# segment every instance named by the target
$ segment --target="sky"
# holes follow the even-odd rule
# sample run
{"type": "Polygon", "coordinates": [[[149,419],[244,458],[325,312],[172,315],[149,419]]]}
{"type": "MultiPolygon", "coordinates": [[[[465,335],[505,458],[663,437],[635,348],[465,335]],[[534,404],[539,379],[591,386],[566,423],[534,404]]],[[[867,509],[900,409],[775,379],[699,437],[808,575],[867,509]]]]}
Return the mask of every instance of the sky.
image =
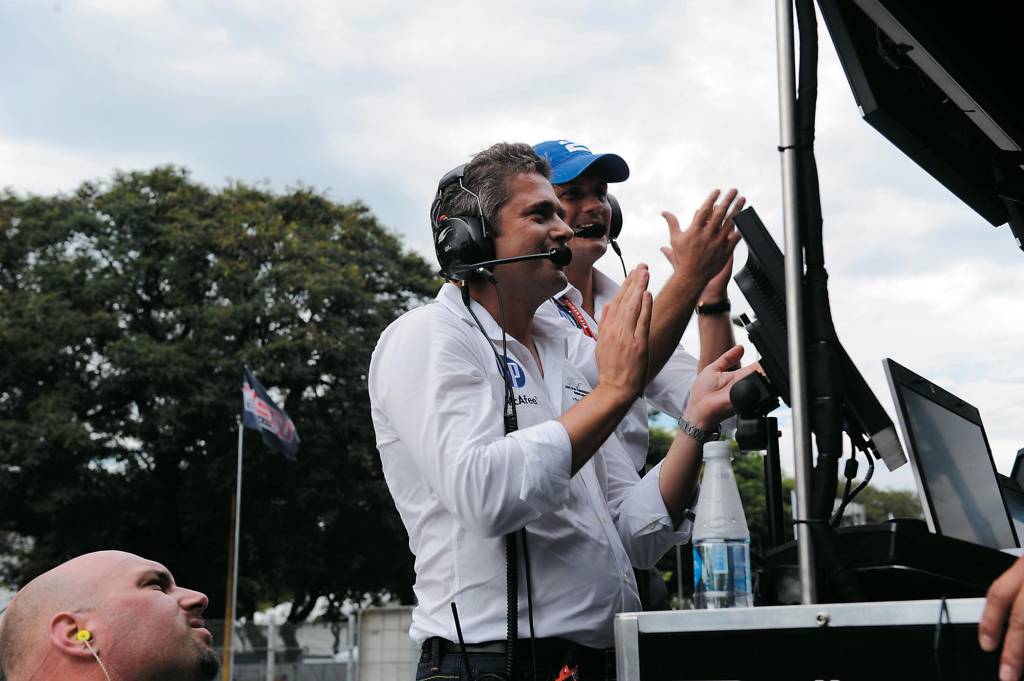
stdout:
{"type": "MultiPolygon", "coordinates": [[[[502,2],[377,2],[87,0],[73,1],[0,0],[0,58],[8,67],[0,84],[0,184],[21,193],[70,192],[83,181],[107,178],[114,172],[171,164],[187,167],[196,179],[215,188],[237,179],[282,191],[298,185],[313,186],[337,201],[361,200],[412,249],[433,262],[427,212],[437,181],[447,170],[493,142],[568,139],[623,156],[632,168],[629,181],[611,188],[623,206],[625,221],[621,242],[628,265],[649,262],[656,291],[670,272],[658,249],[668,238],[660,212],[668,208],[687,219],[712,187],[738,187],[782,245],[782,225],[774,3],[737,0],[502,2]]],[[[841,341],[885,408],[896,418],[880,362],[890,356],[981,409],[997,467],[1007,474],[1024,437],[1016,425],[1024,408],[1024,371],[1017,360],[1024,332],[1019,291],[1024,290],[1024,258],[1006,229],[990,226],[862,121],[825,29],[821,24],[817,145],[832,307],[841,341]]],[[[892,474],[879,465],[873,483],[881,487],[914,488],[908,465],[892,474]]],[[[792,470],[788,415],[781,411],[785,466],[792,470]]],[[[733,313],[750,309],[733,283],[733,313]]],[[[598,266],[621,279],[611,254],[598,266]]],[[[683,338],[689,347],[697,346],[694,323],[683,338]]],[[[736,269],[747,257],[741,244],[736,269]]]]}

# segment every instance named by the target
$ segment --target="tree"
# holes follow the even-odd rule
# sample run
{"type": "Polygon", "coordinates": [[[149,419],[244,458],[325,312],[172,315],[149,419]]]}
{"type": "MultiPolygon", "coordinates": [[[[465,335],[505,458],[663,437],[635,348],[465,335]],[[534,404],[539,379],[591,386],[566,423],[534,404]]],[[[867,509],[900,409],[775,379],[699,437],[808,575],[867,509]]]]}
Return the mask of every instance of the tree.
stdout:
{"type": "MultiPolygon", "coordinates": [[[[751,548],[759,554],[768,543],[764,478],[764,456],[756,452],[738,452],[733,459],[733,468],[751,537],[751,548]]],[[[915,492],[904,490],[875,489],[869,484],[856,496],[855,501],[864,505],[867,523],[882,522],[890,517],[919,519],[923,517],[919,500],[915,492]]],[[[651,424],[647,464],[648,469],[664,458],[671,444],[674,434],[667,429],[651,424]]],[[[782,486],[783,515],[786,520],[784,530],[788,539],[794,539],[792,524],[788,522],[792,515],[791,493],[796,487],[792,478],[783,475],[782,486]]],[[[659,564],[662,569],[672,570],[669,559],[665,558],[659,564]]],[[[841,498],[842,485],[838,485],[837,498],[841,498]]],[[[860,482],[854,480],[850,489],[855,489],[860,482]]]]}
{"type": "Polygon", "coordinates": [[[0,434],[0,553],[16,554],[5,578],[15,584],[73,555],[100,548],[122,548],[166,563],[182,583],[209,593],[212,613],[223,608],[242,366],[246,361],[294,420],[303,442],[295,464],[266,449],[251,432],[246,440],[239,589],[240,613],[266,603],[293,600],[292,620],[304,618],[320,595],[339,605],[345,596],[387,590],[409,599],[412,571],[406,536],[382,479],[366,394],[366,369],[379,332],[394,318],[436,290],[438,282],[423,259],[409,252],[359,203],[340,205],[302,186],[281,194],[235,182],[218,192],[194,182],[183,168],[161,167],[148,172],[117,173],[108,183],[84,183],[74,194],[45,197],[0,193],[0,434]]]}

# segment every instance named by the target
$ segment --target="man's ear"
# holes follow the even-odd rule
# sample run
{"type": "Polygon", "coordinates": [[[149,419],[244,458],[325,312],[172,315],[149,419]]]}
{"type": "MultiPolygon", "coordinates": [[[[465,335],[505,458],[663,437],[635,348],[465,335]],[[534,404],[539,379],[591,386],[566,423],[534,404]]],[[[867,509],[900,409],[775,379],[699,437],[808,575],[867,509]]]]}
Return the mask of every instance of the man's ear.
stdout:
{"type": "MultiPolygon", "coordinates": [[[[87,646],[79,637],[79,631],[88,631],[84,617],[66,611],[62,611],[53,616],[50,621],[49,633],[51,645],[61,653],[73,657],[91,658],[92,654],[87,646]]],[[[95,638],[91,631],[89,641],[95,650],[100,646],[95,638]]]]}

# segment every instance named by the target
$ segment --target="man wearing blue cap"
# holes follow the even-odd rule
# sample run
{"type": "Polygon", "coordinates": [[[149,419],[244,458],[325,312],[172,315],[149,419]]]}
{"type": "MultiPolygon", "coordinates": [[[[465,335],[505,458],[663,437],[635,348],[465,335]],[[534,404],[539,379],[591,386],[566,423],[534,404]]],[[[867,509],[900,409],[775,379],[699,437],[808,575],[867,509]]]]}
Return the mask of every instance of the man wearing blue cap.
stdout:
{"type": "MultiPolygon", "coordinates": [[[[681,230],[678,219],[667,210],[662,214],[669,226],[670,246],[661,248],[675,270],[656,299],[652,321],[648,387],[643,400],[637,400],[619,431],[638,471],[645,465],[648,447],[647,401],[674,418],[680,418],[695,374],[735,344],[728,316],[729,302],[725,294],[732,267],[731,255],[739,236],[730,219],[745,203],[732,189],[715,204],[720,195],[717,190],[711,193],[696,212],[688,230],[681,230]],[[700,360],[695,358],[678,343],[695,307],[698,313],[701,344],[700,360]]],[[[551,181],[566,213],[565,221],[576,234],[569,244],[574,256],[564,272],[570,284],[537,312],[546,316],[559,315],[566,323],[576,325],[585,336],[597,337],[599,309],[614,297],[619,285],[593,266],[617,235],[609,232],[613,218],[607,184],[628,179],[629,167],[618,154],[594,154],[587,146],[565,140],[541,142],[533,148],[552,165],[551,181]]],[[[579,353],[584,373],[596,371],[592,362],[587,362],[588,353],[579,353]]],[[[588,380],[597,381],[597,375],[587,375],[588,380]]]]}
{"type": "MultiPolygon", "coordinates": [[[[680,418],[697,372],[735,344],[728,318],[729,303],[725,291],[732,268],[731,253],[738,239],[731,222],[731,216],[742,207],[744,200],[732,189],[716,207],[717,191],[712,193],[696,213],[688,231],[681,231],[677,218],[670,212],[663,213],[669,227],[671,247],[662,249],[676,270],[658,297],[652,322],[648,382],[643,399],[635,400],[617,432],[637,471],[642,475],[649,447],[648,402],[673,418],[680,418]],[[678,343],[696,303],[700,317],[701,357],[699,362],[678,343]],[[736,198],[732,213],[727,210],[736,198]]],[[[568,286],[538,310],[538,315],[562,319],[582,330],[576,340],[583,345],[596,340],[598,311],[613,297],[620,286],[593,266],[606,252],[610,242],[622,258],[615,240],[621,227],[621,212],[615,221],[607,184],[628,179],[629,167],[618,154],[594,154],[587,146],[563,139],[540,143],[533,148],[552,165],[551,181],[566,213],[565,221],[575,231],[569,245],[574,257],[565,270],[568,286]]],[[[636,577],[643,608],[650,610],[668,609],[668,593],[658,570],[636,570],[636,577]]],[[[574,355],[589,380],[597,383],[596,367],[583,347],[574,355]]]]}

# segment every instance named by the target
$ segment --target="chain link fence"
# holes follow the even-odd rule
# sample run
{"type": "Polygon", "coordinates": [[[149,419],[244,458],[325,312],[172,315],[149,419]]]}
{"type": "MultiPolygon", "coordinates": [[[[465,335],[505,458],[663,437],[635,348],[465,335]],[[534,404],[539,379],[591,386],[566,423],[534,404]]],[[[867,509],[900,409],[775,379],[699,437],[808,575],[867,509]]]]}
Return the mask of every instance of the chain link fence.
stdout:
{"type": "MultiPolygon", "coordinates": [[[[355,681],[357,674],[354,665],[357,634],[354,619],[346,622],[315,624],[236,624],[232,632],[233,664],[233,681],[355,681]]],[[[206,625],[213,635],[219,658],[223,660],[223,646],[225,641],[224,620],[207,620],[206,625]]]]}

